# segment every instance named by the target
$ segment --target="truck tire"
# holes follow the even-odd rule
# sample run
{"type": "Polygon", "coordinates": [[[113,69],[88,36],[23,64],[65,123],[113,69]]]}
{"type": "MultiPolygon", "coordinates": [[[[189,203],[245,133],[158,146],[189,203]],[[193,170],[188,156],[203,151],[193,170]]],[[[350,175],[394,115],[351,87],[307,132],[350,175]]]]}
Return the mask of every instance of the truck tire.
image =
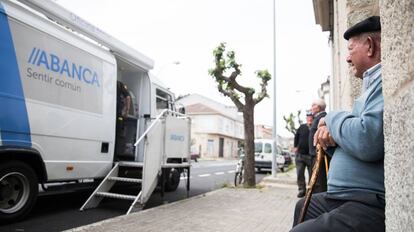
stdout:
{"type": "Polygon", "coordinates": [[[167,169],[166,172],[165,190],[165,191],[170,192],[174,191],[178,188],[180,180],[180,171],[177,169],[171,168],[173,169],[167,169]]]}
{"type": "Polygon", "coordinates": [[[21,220],[28,215],[28,214],[32,209],[36,201],[38,190],[38,181],[36,173],[31,167],[24,163],[19,161],[13,161],[0,164],[0,224],[21,220]]]}

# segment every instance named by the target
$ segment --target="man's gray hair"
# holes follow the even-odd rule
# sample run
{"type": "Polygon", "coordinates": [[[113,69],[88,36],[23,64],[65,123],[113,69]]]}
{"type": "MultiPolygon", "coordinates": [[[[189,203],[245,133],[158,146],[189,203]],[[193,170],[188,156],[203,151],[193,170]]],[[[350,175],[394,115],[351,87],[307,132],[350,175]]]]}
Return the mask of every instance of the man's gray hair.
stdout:
{"type": "Polygon", "coordinates": [[[366,38],[371,37],[376,43],[380,44],[381,42],[381,31],[377,31],[373,32],[368,32],[360,33],[362,34],[358,35],[358,39],[363,40],[368,39],[366,38]]]}
{"type": "Polygon", "coordinates": [[[326,104],[324,100],[322,99],[316,99],[311,103],[314,104],[318,105],[321,109],[322,110],[324,111],[326,107],[326,104]]]}

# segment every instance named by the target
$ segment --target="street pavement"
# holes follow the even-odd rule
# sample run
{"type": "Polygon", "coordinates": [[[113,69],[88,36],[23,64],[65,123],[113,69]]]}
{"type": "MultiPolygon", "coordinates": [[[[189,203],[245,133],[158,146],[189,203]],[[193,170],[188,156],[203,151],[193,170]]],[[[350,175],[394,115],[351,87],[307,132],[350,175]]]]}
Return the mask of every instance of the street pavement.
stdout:
{"type": "Polygon", "coordinates": [[[278,173],[276,178],[268,176],[263,179],[258,188],[251,189],[227,187],[198,196],[146,210],[110,219],[85,226],[72,229],[68,231],[85,232],[98,232],[115,231],[119,232],[146,231],[191,231],[197,232],[218,231],[222,232],[233,231],[279,231],[277,232],[289,231],[292,225],[293,217],[293,210],[297,200],[296,196],[297,192],[296,181],[296,168],[284,173],[278,173]]]}

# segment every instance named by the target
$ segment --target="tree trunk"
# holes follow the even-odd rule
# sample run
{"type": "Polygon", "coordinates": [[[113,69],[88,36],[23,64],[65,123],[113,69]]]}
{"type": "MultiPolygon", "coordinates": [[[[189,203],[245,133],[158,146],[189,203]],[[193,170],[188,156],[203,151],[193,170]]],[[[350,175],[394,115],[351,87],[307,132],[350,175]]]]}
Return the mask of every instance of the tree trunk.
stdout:
{"type": "Polygon", "coordinates": [[[244,124],[245,146],[245,168],[244,177],[245,181],[244,183],[244,187],[255,187],[256,183],[255,177],[254,156],[254,106],[253,102],[252,97],[246,97],[245,107],[243,112],[244,124]]]}

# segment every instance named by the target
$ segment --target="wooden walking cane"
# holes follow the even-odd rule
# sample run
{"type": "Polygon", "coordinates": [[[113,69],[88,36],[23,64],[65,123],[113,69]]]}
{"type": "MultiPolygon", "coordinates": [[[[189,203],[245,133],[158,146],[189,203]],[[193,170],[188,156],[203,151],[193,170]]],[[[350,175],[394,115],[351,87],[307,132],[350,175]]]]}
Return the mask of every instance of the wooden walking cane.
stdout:
{"type": "Polygon", "coordinates": [[[316,161],[313,167],[310,182],[306,192],[304,204],[301,210],[299,219],[299,223],[303,222],[309,205],[314,188],[316,182],[319,174],[321,170],[320,169],[321,165],[325,160],[326,169],[326,173],[328,173],[328,161],[325,152],[319,144],[317,144],[316,150],[317,148],[316,161]]]}

